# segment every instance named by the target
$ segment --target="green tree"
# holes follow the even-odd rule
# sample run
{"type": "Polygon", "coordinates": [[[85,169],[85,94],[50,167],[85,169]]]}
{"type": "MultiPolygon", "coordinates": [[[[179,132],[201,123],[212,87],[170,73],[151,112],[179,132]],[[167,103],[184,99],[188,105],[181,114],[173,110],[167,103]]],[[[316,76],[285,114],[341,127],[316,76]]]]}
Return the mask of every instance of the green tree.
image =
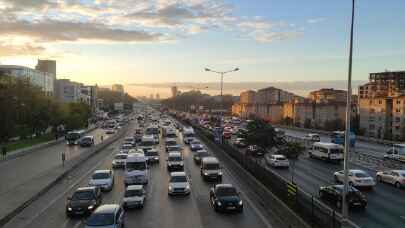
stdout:
{"type": "Polygon", "coordinates": [[[249,122],[247,126],[246,139],[249,145],[250,144],[254,144],[264,148],[268,148],[277,147],[283,144],[283,142],[277,135],[274,129],[271,125],[260,119],[256,119],[250,122],[249,122]]]}
{"type": "Polygon", "coordinates": [[[281,148],[280,146],[278,153],[282,154],[289,158],[297,158],[305,151],[305,147],[300,143],[296,142],[286,142],[281,148]]]}

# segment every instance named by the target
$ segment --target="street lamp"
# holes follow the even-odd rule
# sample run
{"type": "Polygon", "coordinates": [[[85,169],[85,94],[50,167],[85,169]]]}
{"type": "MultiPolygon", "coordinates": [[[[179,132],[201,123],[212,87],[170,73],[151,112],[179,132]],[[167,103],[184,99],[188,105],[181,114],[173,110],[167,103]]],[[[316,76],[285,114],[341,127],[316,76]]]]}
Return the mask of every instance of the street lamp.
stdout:
{"type": "Polygon", "coordinates": [[[351,129],[350,131],[351,111],[351,102],[352,90],[351,86],[352,72],[352,66],[353,44],[353,34],[354,26],[355,4],[355,0],[352,0],[352,12],[350,36],[349,51],[348,77],[347,94],[346,118],[345,140],[344,163],[344,188],[342,200],[343,200],[342,205],[342,213],[344,222],[348,220],[348,205],[346,201],[347,195],[349,189],[348,180],[349,165],[348,161],[350,148],[350,137],[351,129]]]}

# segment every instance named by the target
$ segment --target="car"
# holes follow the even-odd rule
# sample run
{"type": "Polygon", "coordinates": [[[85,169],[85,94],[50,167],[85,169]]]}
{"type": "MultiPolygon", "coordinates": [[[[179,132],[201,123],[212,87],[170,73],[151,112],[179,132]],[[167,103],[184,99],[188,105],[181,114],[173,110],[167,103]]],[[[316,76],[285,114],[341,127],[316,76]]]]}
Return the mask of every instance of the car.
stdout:
{"type": "Polygon", "coordinates": [[[175,138],[166,138],[165,143],[166,148],[168,146],[177,145],[177,142],[175,138]]]}
{"type": "Polygon", "coordinates": [[[108,228],[124,228],[125,226],[125,212],[123,208],[119,205],[117,204],[106,204],[98,207],[85,222],[85,228],[101,228],[99,227],[108,228]]]}
{"type": "Polygon", "coordinates": [[[148,162],[149,164],[154,163],[158,163],[159,161],[159,155],[158,150],[154,149],[150,149],[145,152],[145,156],[148,160],[148,162]]]}
{"type": "Polygon", "coordinates": [[[126,144],[130,144],[134,146],[136,146],[135,138],[133,137],[127,137],[124,139],[124,143],[126,144]]]}
{"type": "Polygon", "coordinates": [[[125,166],[124,183],[126,186],[131,185],[136,185],[140,184],[144,185],[148,184],[149,180],[149,176],[148,159],[142,154],[138,153],[134,153],[129,155],[126,160],[125,166]]]}
{"type": "Polygon", "coordinates": [[[236,138],[234,142],[234,145],[239,148],[246,148],[247,146],[247,144],[246,139],[242,138],[236,138]]]}
{"type": "Polygon", "coordinates": [[[119,147],[121,148],[119,149],[120,153],[124,153],[128,154],[129,150],[133,149],[135,147],[131,144],[125,143],[119,147]]]}
{"type": "Polygon", "coordinates": [[[310,133],[308,134],[303,138],[306,140],[308,140],[314,142],[320,142],[321,140],[319,134],[314,133],[310,133]]]}
{"type": "Polygon", "coordinates": [[[377,172],[376,177],[377,181],[379,182],[383,182],[387,183],[392,184],[396,187],[399,188],[405,187],[405,170],[385,170],[387,171],[383,171],[377,172]]]}
{"type": "Polygon", "coordinates": [[[123,153],[119,153],[115,155],[114,156],[112,163],[112,167],[115,168],[121,168],[125,166],[125,162],[127,157],[128,157],[128,154],[123,153]]]}
{"type": "Polygon", "coordinates": [[[249,145],[247,148],[246,153],[247,155],[252,156],[259,157],[264,156],[265,152],[265,150],[257,145],[249,145]]]}
{"type": "Polygon", "coordinates": [[[214,210],[218,212],[223,211],[230,211],[243,212],[243,202],[241,199],[240,195],[236,189],[235,187],[230,184],[218,184],[216,185],[210,189],[209,196],[209,200],[211,205],[214,209],[214,210]]]}
{"type": "Polygon", "coordinates": [[[171,171],[184,170],[184,165],[183,158],[180,152],[169,152],[169,154],[167,160],[167,168],[171,173],[171,171]]]}
{"type": "Polygon", "coordinates": [[[166,152],[180,152],[182,151],[182,147],[179,145],[175,145],[171,146],[167,146],[166,148],[166,152]]]}
{"type": "Polygon", "coordinates": [[[100,187],[102,189],[100,190],[111,191],[114,185],[114,175],[112,170],[95,170],[89,182],[89,185],[92,186],[100,187]]]}
{"type": "Polygon", "coordinates": [[[116,130],[113,128],[107,128],[105,131],[106,134],[115,134],[116,130]]]}
{"type": "Polygon", "coordinates": [[[194,151],[192,152],[203,149],[203,146],[199,140],[192,140],[194,141],[190,142],[190,147],[191,151],[194,151]]]}
{"type": "Polygon", "coordinates": [[[209,152],[206,150],[199,150],[193,155],[193,159],[196,165],[197,163],[198,165],[201,164],[201,160],[205,157],[206,157],[210,156],[209,152]]]}
{"type": "MultiPolygon", "coordinates": [[[[339,209],[341,209],[342,205],[344,185],[330,185],[332,186],[328,186],[320,187],[319,194],[320,199],[329,203],[330,203],[335,206],[339,209]]],[[[349,186],[348,192],[346,198],[347,203],[350,208],[360,208],[364,209],[367,205],[367,200],[364,194],[363,194],[353,186],[349,186]]]]}
{"type": "Polygon", "coordinates": [[[75,191],[71,196],[67,198],[66,211],[66,215],[69,217],[75,215],[86,215],[90,214],[100,205],[102,201],[102,197],[101,193],[100,188],[96,187],[92,186],[94,187],[81,187],[75,190],[75,191]]]}
{"type": "Polygon", "coordinates": [[[169,174],[171,175],[170,176],[168,190],[168,195],[172,196],[173,195],[189,195],[190,193],[190,184],[187,176],[185,172],[173,172],[169,174]]]}
{"type": "Polygon", "coordinates": [[[143,185],[130,185],[126,187],[123,200],[123,205],[124,209],[133,208],[143,208],[145,203],[146,197],[146,192],[143,185]]]}
{"type": "Polygon", "coordinates": [[[225,131],[225,130],[224,128],[223,137],[225,139],[230,139],[232,137],[232,133],[231,130],[225,131]]]}
{"type": "Polygon", "coordinates": [[[94,140],[94,136],[86,136],[82,137],[79,141],[79,146],[82,147],[90,147],[94,145],[95,144],[94,140]]]}
{"type": "Polygon", "coordinates": [[[287,156],[276,154],[271,155],[265,156],[266,163],[270,166],[275,167],[281,167],[288,168],[289,166],[289,160],[285,157],[287,156]]]}
{"type": "MultiPolygon", "coordinates": [[[[353,186],[358,187],[362,187],[373,188],[376,184],[373,178],[366,172],[362,170],[352,169],[348,171],[348,180],[350,185],[353,186]]],[[[343,171],[338,171],[334,173],[334,178],[336,182],[344,183],[344,171],[342,170],[343,171]]]]}
{"type": "Polygon", "coordinates": [[[223,175],[221,167],[217,158],[212,156],[208,156],[210,157],[205,157],[201,160],[200,173],[203,180],[208,181],[216,181],[221,182],[222,180],[222,175],[223,175]]]}

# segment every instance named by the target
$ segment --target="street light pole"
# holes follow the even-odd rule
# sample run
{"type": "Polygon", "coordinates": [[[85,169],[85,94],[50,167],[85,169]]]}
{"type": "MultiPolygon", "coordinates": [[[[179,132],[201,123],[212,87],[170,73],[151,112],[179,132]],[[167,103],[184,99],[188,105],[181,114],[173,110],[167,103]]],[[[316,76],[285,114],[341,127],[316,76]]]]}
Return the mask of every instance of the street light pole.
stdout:
{"type": "Polygon", "coordinates": [[[346,201],[347,195],[349,189],[348,180],[348,173],[349,171],[348,162],[350,147],[350,137],[351,129],[350,131],[351,113],[351,103],[352,89],[351,85],[352,75],[352,66],[353,44],[353,33],[354,27],[355,5],[355,0],[352,0],[352,9],[351,28],[350,33],[349,56],[348,74],[347,97],[346,118],[345,141],[344,166],[344,188],[342,200],[343,200],[342,205],[342,210],[343,220],[346,221],[348,220],[348,205],[346,201]]]}

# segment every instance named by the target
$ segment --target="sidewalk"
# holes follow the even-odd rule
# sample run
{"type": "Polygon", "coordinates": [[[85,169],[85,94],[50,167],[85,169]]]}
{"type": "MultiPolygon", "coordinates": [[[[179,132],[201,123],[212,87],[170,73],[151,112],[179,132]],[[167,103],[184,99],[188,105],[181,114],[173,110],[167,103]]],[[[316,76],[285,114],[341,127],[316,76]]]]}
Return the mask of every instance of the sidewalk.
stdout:
{"type": "MultiPolygon", "coordinates": [[[[0,227],[6,223],[14,216],[54,185],[58,181],[64,177],[68,172],[76,167],[96,153],[102,150],[121,137],[125,134],[128,128],[125,128],[120,131],[111,137],[107,138],[102,142],[98,141],[96,146],[89,148],[68,147],[63,144],[57,144],[43,150],[0,163],[0,173],[3,173],[0,177],[0,201],[2,206],[0,208],[0,227]],[[64,168],[61,163],[61,151],[67,149],[67,158],[64,168]]],[[[97,135],[104,134],[103,130],[97,130],[93,132],[97,135]]]]}

